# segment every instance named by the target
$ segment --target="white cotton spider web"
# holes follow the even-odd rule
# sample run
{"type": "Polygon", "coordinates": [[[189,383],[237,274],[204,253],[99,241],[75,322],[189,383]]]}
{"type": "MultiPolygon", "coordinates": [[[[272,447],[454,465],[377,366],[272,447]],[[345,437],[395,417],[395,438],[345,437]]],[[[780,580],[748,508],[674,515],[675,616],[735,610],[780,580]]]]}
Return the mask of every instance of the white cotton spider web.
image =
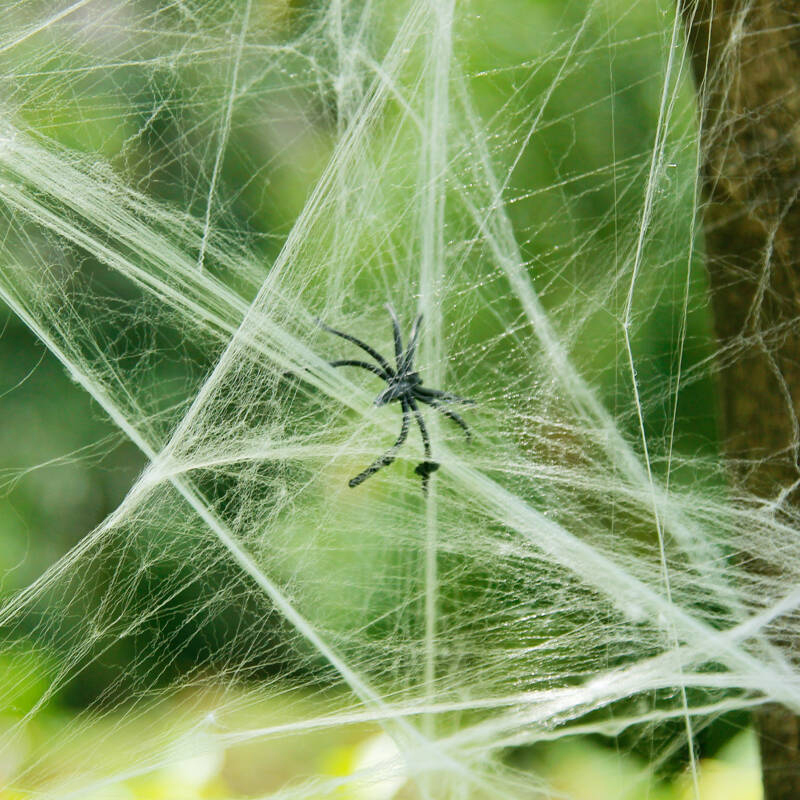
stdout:
{"type": "MultiPolygon", "coordinates": [[[[0,194],[5,225],[0,297],[146,458],[147,465],[113,513],[31,582],[8,595],[0,609],[6,652],[24,667],[30,654],[47,653],[58,665],[36,700],[3,734],[3,748],[13,749],[66,687],[128,642],[134,654],[52,746],[30,757],[13,782],[27,790],[47,763],[70,761],[44,796],[87,796],[180,761],[188,739],[199,752],[372,723],[391,735],[397,753],[373,773],[400,774],[418,796],[546,796],[552,786],[513,766],[507,752],[585,733],[618,738],[630,750],[650,741],[654,771],[676,754],[696,773],[694,737],[720,716],[773,699],[800,710],[796,671],[774,642],[797,613],[796,537],[791,523],[725,491],[724,472],[691,413],[682,418],[678,400],[713,373],[700,264],[694,263],[697,159],[695,116],[676,10],[643,4],[572,4],[554,21],[543,6],[523,12],[543,41],[511,45],[515,10],[503,8],[487,23],[478,5],[333,3],[296,9],[247,1],[241,4],[77,3],[54,12],[48,4],[20,3],[5,18],[0,48],[9,55],[0,159],[0,194]],[[397,307],[406,337],[415,313],[425,316],[418,361],[426,383],[477,401],[461,408],[475,441],[443,417],[426,411],[438,470],[425,497],[413,469],[425,456],[415,429],[393,463],[351,491],[346,483],[386,449],[400,430],[397,406],[374,407],[379,380],[326,362],[364,354],[319,326],[319,319],[392,353],[387,301],[397,307]],[[651,126],[628,152],[593,153],[597,109],[615,108],[615,126],[639,101],[651,126]],[[75,751],[97,722],[106,718],[120,740],[143,724],[153,734],[98,764],[75,751]],[[784,564],[781,580],[748,572],[743,563],[756,548],[764,562],[784,564]],[[582,87],[598,62],[615,77],[612,86],[582,87]],[[288,718],[269,725],[265,697],[288,718]],[[179,700],[192,687],[211,700],[179,700]],[[621,54],[651,70],[633,74],[621,54]]],[[[369,772],[340,780],[318,775],[270,789],[276,797],[312,796],[370,779],[369,772]]]]}

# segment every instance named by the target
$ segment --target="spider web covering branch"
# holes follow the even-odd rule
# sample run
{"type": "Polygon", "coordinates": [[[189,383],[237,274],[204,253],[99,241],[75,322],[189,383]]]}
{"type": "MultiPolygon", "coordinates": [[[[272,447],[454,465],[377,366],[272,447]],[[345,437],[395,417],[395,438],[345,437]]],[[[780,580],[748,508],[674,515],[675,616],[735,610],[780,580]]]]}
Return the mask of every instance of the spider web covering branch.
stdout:
{"type": "Polygon", "coordinates": [[[592,732],[648,756],[648,775],[676,760],[696,772],[694,752],[718,718],[772,699],[800,711],[797,673],[774,642],[796,620],[798,545],[792,519],[727,491],[716,453],[710,383],[717,354],[710,347],[702,267],[696,260],[697,154],[694,108],[676,7],[652,3],[576,3],[563,7],[433,3],[134,3],[96,2],[66,5],[20,2],[2,20],[0,48],[7,56],[0,152],[0,200],[4,221],[0,297],[143,458],[144,468],[104,520],[6,593],[0,612],[5,660],[22,677],[5,687],[12,705],[20,686],[37,685],[36,698],[3,729],[0,747],[14,753],[49,707],[104,662],[116,663],[83,712],[15,773],[12,785],[48,796],[88,796],[201,752],[334,729],[345,739],[360,724],[380,725],[393,742],[393,752],[368,770],[340,779],[317,775],[260,789],[280,798],[380,787],[390,777],[417,797],[540,797],[553,789],[508,752],[592,732]],[[393,463],[352,490],[346,483],[395,441],[401,422],[396,405],[374,406],[380,382],[365,371],[334,369],[328,362],[361,355],[319,325],[319,319],[392,353],[385,301],[397,307],[404,326],[423,313],[418,367],[426,383],[478,401],[464,411],[476,440],[427,414],[437,471],[424,498],[413,470],[424,452],[414,429],[393,463]],[[98,763],[79,744],[104,716],[119,739],[146,723],[151,734],[98,763]],[[752,575],[741,566],[752,552],[782,565],[781,579],[752,575]],[[59,780],[36,784],[39,769],[60,761],[59,780]],[[36,683],[40,662],[52,663],[43,686],[36,683]]]}

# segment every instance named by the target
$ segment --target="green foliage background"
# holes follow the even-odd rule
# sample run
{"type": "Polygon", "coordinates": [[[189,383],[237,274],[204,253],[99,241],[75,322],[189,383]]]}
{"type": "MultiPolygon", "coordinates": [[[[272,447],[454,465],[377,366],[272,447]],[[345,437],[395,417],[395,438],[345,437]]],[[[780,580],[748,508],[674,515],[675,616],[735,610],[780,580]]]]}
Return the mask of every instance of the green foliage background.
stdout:
{"type": "MultiPolygon", "coordinates": [[[[599,283],[619,256],[618,243],[638,224],[662,88],[664,49],[672,7],[665,2],[587,4],[560,0],[474,0],[460,5],[455,50],[481,115],[509,131],[508,157],[512,157],[528,122],[518,110],[534,104],[555,84],[546,119],[513,171],[506,195],[530,276],[546,301],[556,305],[597,274],[599,283]],[[577,54],[569,46],[583,27],[581,40],[594,46],[577,54]]],[[[81,60],[81,47],[108,46],[111,55],[137,46],[131,41],[97,43],[70,28],[53,27],[51,54],[36,38],[13,49],[3,68],[1,87],[17,127],[91,158],[102,157],[110,170],[124,174],[133,188],[192,218],[203,218],[205,195],[189,165],[206,163],[215,140],[214,115],[224,101],[230,76],[214,61],[154,64],[160,53],[141,53],[146,66],[106,75],[97,71],[66,77],[81,60]],[[166,114],[152,114],[164,98],[172,105],[166,114]]],[[[23,589],[112,512],[145,465],[143,458],[17,319],[5,309],[0,344],[0,589],[6,598],[23,589]]],[[[332,96],[326,105],[316,87],[293,87],[290,58],[281,76],[239,102],[219,178],[219,195],[225,199],[215,229],[253,257],[251,274],[222,276],[249,301],[269,269],[333,148],[343,117],[332,96]],[[280,93],[281,101],[270,107],[269,92],[280,93]]],[[[75,674],[49,705],[55,715],[121,703],[129,686],[154,681],[148,654],[170,648],[176,656],[156,680],[167,684],[223,645],[227,632],[260,611],[219,600],[212,613],[187,626],[180,610],[202,603],[209,586],[229,586],[237,577],[218,564],[200,585],[186,572],[186,591],[174,597],[175,613],[126,638],[75,674]]],[[[635,342],[641,385],[663,392],[664,402],[645,402],[645,429],[661,439],[671,420],[670,387],[676,373],[673,342],[682,323],[685,253],[670,250],[692,236],[695,106],[692,86],[685,75],[671,126],[674,178],[661,191],[675,195],[674,227],[647,254],[663,267],[638,285],[637,303],[654,309],[635,342]]],[[[125,330],[110,321],[107,336],[124,353],[127,343],[149,342],[157,355],[159,379],[149,388],[156,404],[168,410],[181,388],[201,378],[214,365],[218,352],[192,352],[193,373],[187,372],[186,346],[169,327],[133,319],[125,330]]],[[[47,597],[27,617],[31,648],[0,665],[6,685],[1,708],[9,715],[24,715],[65,659],[47,624],[47,597]],[[46,630],[47,645],[36,640],[46,630]]],[[[601,311],[583,320],[570,352],[583,373],[600,379],[606,406],[614,412],[629,383],[612,318],[601,311]]],[[[688,456],[714,456],[717,448],[713,387],[704,370],[681,391],[677,448],[688,456]]],[[[700,248],[692,272],[684,369],[688,376],[713,351],[700,248]]],[[[275,661],[247,666],[246,641],[241,641],[242,684],[252,686],[268,675],[303,670],[302,682],[326,680],[287,646],[281,624],[272,618],[258,629],[274,642],[275,661]]],[[[316,4],[255,3],[254,25],[281,40],[308,30],[318,18],[316,4]]],[[[61,250],[53,256],[93,275],[110,302],[131,289],[82,253],[61,250]]],[[[153,564],[136,602],[146,603],[150,582],[182,574],[181,545],[175,542],[173,561],[153,564]]],[[[205,3],[205,19],[224,28],[241,13],[241,3],[205,3]]],[[[469,335],[476,343],[493,332],[491,287],[486,287],[487,311],[473,315],[469,335]]],[[[100,573],[86,590],[86,608],[91,609],[108,588],[100,573]]],[[[710,479],[688,463],[671,477],[686,484],[710,479]]],[[[135,570],[146,542],[139,538],[118,568],[135,570]]],[[[493,576],[468,574],[459,590],[465,598],[493,576]]],[[[627,432],[635,440],[639,421],[630,417],[627,432]]],[[[662,469],[664,453],[654,453],[655,469],[662,469]]],[[[11,8],[7,25],[22,24],[11,8]]],[[[498,291],[496,302],[512,302],[498,291]]],[[[119,36],[137,36],[123,27],[119,36]]]]}

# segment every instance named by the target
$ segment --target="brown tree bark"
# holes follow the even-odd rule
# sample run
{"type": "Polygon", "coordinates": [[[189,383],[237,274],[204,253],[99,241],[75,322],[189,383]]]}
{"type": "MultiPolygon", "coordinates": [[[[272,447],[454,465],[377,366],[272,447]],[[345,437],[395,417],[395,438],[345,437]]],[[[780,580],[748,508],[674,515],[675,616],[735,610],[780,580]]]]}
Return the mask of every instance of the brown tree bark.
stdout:
{"type": "MultiPolygon", "coordinates": [[[[748,492],[798,507],[800,498],[800,214],[800,0],[679,0],[685,21],[700,105],[706,254],[719,356],[718,362],[722,436],[733,479],[748,492]]],[[[766,800],[800,800],[800,718],[781,706],[768,705],[756,714],[766,800]]],[[[781,642],[800,664],[800,632],[790,641],[781,642]]],[[[778,566],[755,566],[774,575],[778,566]]]]}

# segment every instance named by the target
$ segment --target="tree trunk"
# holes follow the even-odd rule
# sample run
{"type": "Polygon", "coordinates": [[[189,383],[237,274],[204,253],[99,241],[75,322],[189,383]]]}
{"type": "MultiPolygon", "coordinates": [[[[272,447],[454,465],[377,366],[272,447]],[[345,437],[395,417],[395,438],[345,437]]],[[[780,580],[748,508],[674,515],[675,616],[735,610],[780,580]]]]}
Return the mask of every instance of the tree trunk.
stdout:
{"type": "MultiPolygon", "coordinates": [[[[706,254],[717,340],[722,436],[734,481],[748,492],[798,508],[800,498],[800,202],[800,0],[679,0],[687,29],[700,106],[706,254]]],[[[766,800],[800,799],[800,719],[782,706],[768,705],[756,714],[766,800]]],[[[800,652],[797,636],[779,643],[797,656],[800,652]]]]}

